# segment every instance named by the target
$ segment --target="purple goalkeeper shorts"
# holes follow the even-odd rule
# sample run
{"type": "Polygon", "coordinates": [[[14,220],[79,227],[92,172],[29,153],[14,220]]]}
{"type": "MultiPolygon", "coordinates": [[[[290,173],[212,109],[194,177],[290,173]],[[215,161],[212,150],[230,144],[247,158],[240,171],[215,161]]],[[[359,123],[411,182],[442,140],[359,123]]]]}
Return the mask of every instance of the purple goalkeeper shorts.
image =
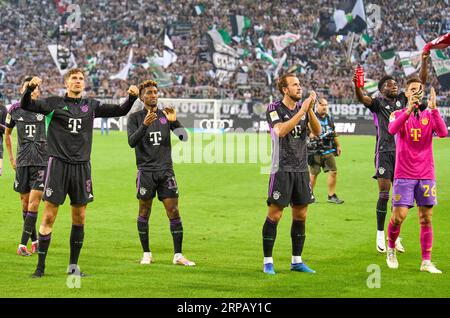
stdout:
{"type": "Polygon", "coordinates": [[[410,208],[414,207],[414,198],[416,201],[417,206],[425,206],[429,205],[432,206],[437,204],[436,191],[436,180],[403,179],[394,179],[393,189],[392,204],[394,206],[406,206],[410,208]]]}

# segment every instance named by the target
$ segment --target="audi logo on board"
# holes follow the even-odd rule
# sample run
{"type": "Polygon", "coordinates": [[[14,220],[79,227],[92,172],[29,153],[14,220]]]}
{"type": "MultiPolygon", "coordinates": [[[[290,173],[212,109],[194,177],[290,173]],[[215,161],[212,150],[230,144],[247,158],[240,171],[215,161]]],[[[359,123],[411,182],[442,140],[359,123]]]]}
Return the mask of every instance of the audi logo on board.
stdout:
{"type": "Polygon", "coordinates": [[[224,130],[228,129],[233,128],[233,120],[229,119],[224,120],[204,119],[200,121],[199,126],[202,129],[224,129],[224,130]]]}

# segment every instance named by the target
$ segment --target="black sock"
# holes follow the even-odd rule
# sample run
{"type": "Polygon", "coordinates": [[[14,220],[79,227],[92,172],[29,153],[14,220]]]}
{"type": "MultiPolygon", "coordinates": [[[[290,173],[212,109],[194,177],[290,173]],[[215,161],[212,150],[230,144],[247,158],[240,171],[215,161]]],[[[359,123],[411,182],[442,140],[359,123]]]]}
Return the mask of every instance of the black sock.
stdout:
{"type": "Polygon", "coordinates": [[[31,235],[32,241],[36,240],[36,231],[35,227],[37,219],[37,212],[29,212],[26,217],[24,221],[23,234],[22,232],[21,244],[26,246],[31,235]],[[35,236],[33,240],[33,231],[35,236]]]}
{"type": "Polygon", "coordinates": [[[149,233],[148,218],[143,217],[139,216],[137,220],[137,227],[140,240],[142,247],[144,252],[150,252],[149,243],[149,233]]]}
{"type": "Polygon", "coordinates": [[[84,225],[75,225],[73,224],[72,226],[70,238],[70,259],[69,263],[70,265],[74,265],[78,264],[78,261],[82,246],[83,246],[84,232],[84,225]]]}
{"type": "Polygon", "coordinates": [[[306,236],[305,233],[305,221],[295,220],[293,220],[291,227],[292,250],[292,255],[295,256],[301,256],[302,254],[304,244],[306,236]]]}
{"type": "Polygon", "coordinates": [[[170,229],[173,239],[174,251],[175,255],[177,253],[182,253],[183,228],[182,223],[180,218],[173,218],[175,219],[170,219],[170,229]]]}
{"type": "Polygon", "coordinates": [[[386,214],[387,214],[387,206],[389,198],[389,192],[380,192],[379,194],[379,198],[377,204],[376,210],[377,218],[377,230],[380,231],[384,231],[386,214]]]}
{"type": "Polygon", "coordinates": [[[37,240],[37,235],[36,226],[37,216],[38,212],[37,211],[35,212],[28,212],[34,214],[35,214],[35,218],[34,223],[32,227],[31,235],[30,237],[32,242],[38,241],[37,240]]]}
{"type": "Polygon", "coordinates": [[[43,272],[45,268],[45,262],[47,254],[51,239],[51,233],[44,235],[40,233],[39,232],[38,241],[39,239],[38,248],[38,262],[37,269],[41,270],[43,272]]]}
{"type": "Polygon", "coordinates": [[[267,217],[265,222],[263,226],[262,234],[263,240],[263,247],[264,257],[272,257],[272,254],[275,241],[277,233],[277,223],[272,221],[267,217]]]}

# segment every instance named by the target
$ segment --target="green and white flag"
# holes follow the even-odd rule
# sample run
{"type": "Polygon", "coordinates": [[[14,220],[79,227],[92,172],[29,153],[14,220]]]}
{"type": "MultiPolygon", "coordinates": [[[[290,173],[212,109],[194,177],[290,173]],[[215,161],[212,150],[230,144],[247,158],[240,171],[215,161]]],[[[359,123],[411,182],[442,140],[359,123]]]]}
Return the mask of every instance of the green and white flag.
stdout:
{"type": "Polygon", "coordinates": [[[373,38],[367,34],[365,32],[363,35],[362,33],[360,40],[360,44],[364,46],[365,47],[366,47],[371,43],[373,42],[373,38]]]}
{"type": "Polygon", "coordinates": [[[277,66],[278,64],[271,55],[264,51],[259,47],[258,46],[255,50],[256,54],[256,58],[258,59],[262,59],[267,61],[272,64],[272,65],[277,66]]]}
{"type": "Polygon", "coordinates": [[[386,50],[380,53],[381,58],[382,58],[385,64],[385,70],[386,74],[390,75],[394,72],[395,66],[395,57],[396,57],[394,49],[388,49],[390,50],[386,50]]]}
{"type": "Polygon", "coordinates": [[[366,79],[365,82],[364,88],[370,95],[378,90],[378,81],[370,79],[366,79]]]}
{"type": "Polygon", "coordinates": [[[232,35],[235,36],[237,35],[240,36],[246,32],[250,27],[251,25],[251,21],[248,17],[240,15],[230,15],[230,20],[232,28],[232,35]]]}
{"type": "Polygon", "coordinates": [[[408,76],[415,73],[419,71],[420,67],[421,57],[421,52],[419,51],[399,51],[398,54],[400,59],[400,63],[406,76],[408,76]]]}
{"type": "Polygon", "coordinates": [[[205,5],[203,4],[199,4],[194,6],[194,12],[196,16],[199,16],[205,12],[205,5]]]}
{"type": "Polygon", "coordinates": [[[16,58],[9,58],[7,61],[6,65],[11,66],[13,66],[16,62],[16,58]]]}
{"type": "Polygon", "coordinates": [[[227,45],[229,45],[232,41],[232,39],[230,35],[227,30],[223,29],[219,29],[218,31],[220,34],[224,43],[227,45]]]}
{"type": "Polygon", "coordinates": [[[283,50],[291,44],[299,40],[300,39],[300,35],[288,32],[284,34],[279,36],[270,36],[271,39],[273,43],[274,47],[277,52],[279,52],[283,50]]]}
{"type": "Polygon", "coordinates": [[[95,56],[88,55],[87,58],[87,66],[86,66],[89,72],[96,67],[97,57],[93,57],[95,56]]]}

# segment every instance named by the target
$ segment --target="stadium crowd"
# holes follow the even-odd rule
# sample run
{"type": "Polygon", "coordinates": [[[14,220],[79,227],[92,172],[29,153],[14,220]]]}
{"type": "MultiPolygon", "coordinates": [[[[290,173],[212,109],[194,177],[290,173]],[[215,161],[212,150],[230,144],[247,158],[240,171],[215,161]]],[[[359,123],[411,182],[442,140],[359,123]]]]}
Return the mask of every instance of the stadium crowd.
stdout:
{"type": "MultiPolygon", "coordinates": [[[[317,69],[308,69],[299,76],[306,82],[305,86],[314,88],[322,95],[332,100],[354,100],[351,78],[357,61],[346,62],[346,41],[340,41],[335,36],[326,41],[316,38],[320,11],[333,12],[338,0],[296,1],[206,0],[201,1],[205,11],[199,15],[194,14],[194,6],[200,4],[196,1],[143,1],[109,0],[91,1],[73,1],[81,7],[81,24],[72,37],[72,51],[79,67],[89,69],[87,88],[88,96],[104,96],[113,97],[124,96],[129,83],[136,83],[149,77],[149,69],[143,66],[149,56],[163,55],[166,25],[173,30],[179,25],[188,26],[188,32],[172,32],[171,37],[178,60],[163,71],[173,81],[173,86],[160,89],[164,97],[228,98],[237,99],[251,98],[267,100],[270,95],[278,95],[272,84],[268,86],[266,70],[270,64],[266,60],[256,58],[255,45],[260,37],[268,53],[274,51],[271,35],[278,35],[290,32],[300,35],[300,39],[284,50],[288,55],[288,66],[298,65],[301,58],[317,69]],[[231,35],[229,14],[246,15],[251,18],[251,26],[247,32],[252,44],[242,41],[231,45],[236,49],[246,49],[251,53],[241,60],[248,69],[246,83],[240,83],[235,79],[219,85],[211,75],[212,63],[201,58],[201,53],[205,48],[205,35],[209,27],[215,25],[217,29],[227,29],[231,35]],[[130,71],[128,81],[108,79],[111,75],[119,72],[126,63],[131,48],[133,48],[133,65],[130,71]],[[97,62],[92,63],[93,56],[97,62]]],[[[18,85],[25,75],[39,75],[43,80],[43,94],[59,94],[63,88],[62,79],[46,46],[56,43],[56,35],[62,15],[57,9],[58,1],[14,0],[0,3],[0,48],[0,92],[9,99],[17,97],[18,85]]],[[[365,57],[364,66],[367,78],[378,79],[384,75],[384,63],[378,52],[391,48],[411,51],[417,50],[414,41],[416,34],[421,34],[428,41],[438,36],[441,22],[449,18],[448,1],[440,0],[429,6],[427,1],[405,1],[400,4],[386,0],[371,0],[381,7],[382,25],[375,31],[370,32],[373,41],[365,46],[361,45],[355,50],[365,57]]],[[[436,87],[438,95],[444,94],[430,65],[429,70],[430,84],[436,87]]],[[[394,74],[403,86],[405,82],[403,72],[397,58],[394,74]]],[[[281,57],[282,53],[275,53],[275,58],[281,57]]]]}

